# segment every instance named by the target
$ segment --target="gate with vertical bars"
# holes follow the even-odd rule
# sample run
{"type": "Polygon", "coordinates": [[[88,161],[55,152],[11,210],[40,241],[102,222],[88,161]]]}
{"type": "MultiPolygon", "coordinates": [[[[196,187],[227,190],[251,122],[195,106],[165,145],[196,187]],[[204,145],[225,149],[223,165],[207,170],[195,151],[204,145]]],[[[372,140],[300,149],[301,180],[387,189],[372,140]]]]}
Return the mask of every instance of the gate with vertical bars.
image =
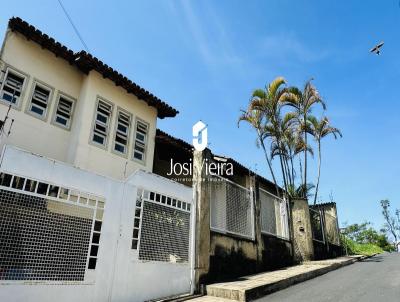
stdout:
{"type": "Polygon", "coordinates": [[[229,180],[219,176],[215,176],[208,180],[208,185],[210,200],[210,225],[212,230],[223,233],[228,233],[234,235],[251,239],[254,239],[254,216],[252,191],[229,180]]]}

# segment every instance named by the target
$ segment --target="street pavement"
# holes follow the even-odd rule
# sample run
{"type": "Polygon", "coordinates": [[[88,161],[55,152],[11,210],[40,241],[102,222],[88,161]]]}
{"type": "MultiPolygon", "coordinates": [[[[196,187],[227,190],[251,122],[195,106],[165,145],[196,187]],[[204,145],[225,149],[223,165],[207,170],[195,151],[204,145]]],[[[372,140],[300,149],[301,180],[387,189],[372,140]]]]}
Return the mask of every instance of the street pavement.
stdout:
{"type": "Polygon", "coordinates": [[[257,300],[257,302],[276,302],[280,301],[301,302],[326,302],[330,301],[335,302],[382,302],[400,301],[400,253],[387,253],[375,256],[315,278],[264,297],[257,300]]]}

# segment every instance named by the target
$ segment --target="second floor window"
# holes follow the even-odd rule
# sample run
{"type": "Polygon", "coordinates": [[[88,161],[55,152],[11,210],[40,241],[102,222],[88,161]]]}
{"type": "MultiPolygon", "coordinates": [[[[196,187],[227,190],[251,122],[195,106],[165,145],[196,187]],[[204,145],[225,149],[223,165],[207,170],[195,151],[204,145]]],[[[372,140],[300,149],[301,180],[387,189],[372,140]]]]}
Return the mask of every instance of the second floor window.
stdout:
{"type": "Polygon", "coordinates": [[[142,121],[138,120],[136,122],[135,137],[133,155],[134,159],[141,161],[145,161],[146,148],[148,132],[148,124],[142,121]]]}
{"type": "Polygon", "coordinates": [[[51,94],[51,89],[43,85],[36,83],[35,83],[30,105],[28,111],[42,118],[45,118],[48,110],[51,94]]]}
{"type": "Polygon", "coordinates": [[[74,105],[74,101],[71,99],[60,94],[59,98],[53,121],[58,125],[64,128],[69,129],[70,129],[73,111],[74,105]]]}
{"type": "Polygon", "coordinates": [[[8,68],[5,75],[4,80],[1,87],[1,92],[0,96],[1,100],[13,105],[18,106],[22,91],[25,79],[25,77],[13,71],[8,68]]]}
{"type": "Polygon", "coordinates": [[[106,102],[99,99],[97,105],[97,109],[95,115],[94,127],[92,133],[92,141],[98,144],[105,146],[107,145],[107,137],[108,139],[110,121],[112,113],[112,105],[106,102]]]}
{"type": "Polygon", "coordinates": [[[120,153],[125,154],[127,153],[128,143],[129,133],[131,121],[131,116],[127,113],[124,112],[120,110],[118,110],[117,115],[117,122],[115,135],[114,144],[114,151],[116,151],[120,153]]]}

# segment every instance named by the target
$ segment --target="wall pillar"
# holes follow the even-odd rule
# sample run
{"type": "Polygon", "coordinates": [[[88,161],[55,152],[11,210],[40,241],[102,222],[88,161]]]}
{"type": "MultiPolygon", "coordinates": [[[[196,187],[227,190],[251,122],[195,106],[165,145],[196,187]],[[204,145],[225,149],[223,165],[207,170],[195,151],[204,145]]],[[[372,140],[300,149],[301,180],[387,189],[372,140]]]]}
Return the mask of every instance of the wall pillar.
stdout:
{"type": "Polygon", "coordinates": [[[193,151],[193,180],[194,200],[196,208],[195,215],[195,246],[194,281],[195,291],[199,293],[202,289],[202,284],[205,284],[205,279],[209,271],[210,259],[210,194],[208,188],[208,177],[204,168],[204,161],[208,160],[209,163],[211,159],[211,154],[210,150],[206,149],[203,151],[193,151]]]}
{"type": "Polygon", "coordinates": [[[294,257],[294,261],[298,262],[311,261],[314,257],[314,253],[312,235],[311,223],[308,203],[307,199],[294,199],[291,203],[291,213],[292,219],[291,219],[293,235],[294,257]]]}

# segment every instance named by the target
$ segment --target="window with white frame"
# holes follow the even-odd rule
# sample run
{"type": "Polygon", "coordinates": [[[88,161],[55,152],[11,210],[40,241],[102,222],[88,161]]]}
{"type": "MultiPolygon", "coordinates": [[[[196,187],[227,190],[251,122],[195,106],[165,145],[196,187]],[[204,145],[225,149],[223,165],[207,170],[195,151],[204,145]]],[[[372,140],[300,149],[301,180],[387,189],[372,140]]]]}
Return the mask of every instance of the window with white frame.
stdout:
{"type": "Polygon", "coordinates": [[[49,103],[51,98],[51,94],[52,90],[44,85],[39,83],[35,82],[30,104],[28,110],[28,112],[33,114],[39,117],[44,118],[46,117],[49,106],[49,103]]]}
{"type": "Polygon", "coordinates": [[[134,159],[141,161],[144,161],[145,159],[146,148],[148,132],[148,124],[140,120],[137,120],[136,123],[134,146],[133,155],[134,159]]]}
{"type": "Polygon", "coordinates": [[[25,76],[21,75],[21,74],[14,71],[9,68],[7,68],[1,88],[0,98],[5,102],[17,106],[19,105],[19,101],[21,96],[24,83],[25,79],[25,76]]]}
{"type": "Polygon", "coordinates": [[[95,119],[92,134],[92,141],[100,145],[106,146],[108,137],[109,131],[110,122],[112,114],[112,109],[113,109],[112,105],[100,99],[98,99],[97,105],[97,109],[95,115],[95,119]]]}
{"type": "Polygon", "coordinates": [[[67,129],[70,129],[72,117],[74,106],[75,101],[72,99],[63,95],[60,95],[58,99],[56,110],[54,114],[53,122],[58,125],[67,129]]]}
{"type": "Polygon", "coordinates": [[[115,131],[114,144],[114,151],[115,151],[122,154],[126,154],[127,152],[129,135],[131,120],[131,115],[119,109],[117,113],[117,122],[115,131]]]}

